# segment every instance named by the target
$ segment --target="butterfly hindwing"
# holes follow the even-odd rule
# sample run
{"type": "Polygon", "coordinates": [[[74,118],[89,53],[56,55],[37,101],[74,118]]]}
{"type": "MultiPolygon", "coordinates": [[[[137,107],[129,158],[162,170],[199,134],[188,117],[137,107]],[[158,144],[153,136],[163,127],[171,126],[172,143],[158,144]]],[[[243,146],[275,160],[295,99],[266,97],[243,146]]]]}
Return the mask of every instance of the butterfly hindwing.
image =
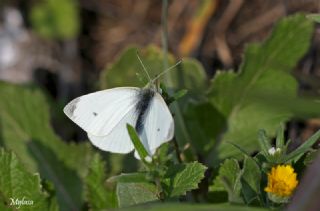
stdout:
{"type": "Polygon", "coordinates": [[[137,118],[137,114],[135,110],[131,110],[126,114],[116,126],[108,135],[104,136],[95,136],[89,133],[88,132],[88,136],[93,145],[94,145],[102,150],[117,153],[128,153],[134,149],[134,147],[130,138],[128,134],[126,126],[127,124],[134,125],[136,122],[137,118]]]}
{"type": "MultiPolygon", "coordinates": [[[[163,99],[159,93],[155,93],[155,95],[152,100],[149,107],[144,121],[143,128],[140,134],[141,141],[150,155],[153,155],[156,149],[162,144],[172,139],[174,134],[174,123],[173,118],[168,107],[163,99]]],[[[138,153],[135,153],[136,158],[138,153]]]]}

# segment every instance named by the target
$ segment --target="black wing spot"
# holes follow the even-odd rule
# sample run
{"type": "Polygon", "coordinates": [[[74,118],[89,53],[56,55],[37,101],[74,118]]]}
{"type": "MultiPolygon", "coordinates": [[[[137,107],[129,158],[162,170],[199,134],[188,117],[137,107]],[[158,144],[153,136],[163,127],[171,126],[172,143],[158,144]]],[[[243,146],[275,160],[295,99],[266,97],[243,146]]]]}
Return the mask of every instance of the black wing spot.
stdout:
{"type": "Polygon", "coordinates": [[[68,110],[67,109],[67,113],[70,113],[68,114],[72,116],[74,115],[74,111],[76,110],[77,105],[80,100],[80,98],[77,98],[73,100],[68,104],[70,106],[67,106],[68,110]]]}
{"type": "Polygon", "coordinates": [[[159,133],[160,129],[160,128],[158,128],[157,130],[159,133]]]}
{"type": "Polygon", "coordinates": [[[93,115],[95,116],[99,115],[95,112],[93,112],[93,115]]]}

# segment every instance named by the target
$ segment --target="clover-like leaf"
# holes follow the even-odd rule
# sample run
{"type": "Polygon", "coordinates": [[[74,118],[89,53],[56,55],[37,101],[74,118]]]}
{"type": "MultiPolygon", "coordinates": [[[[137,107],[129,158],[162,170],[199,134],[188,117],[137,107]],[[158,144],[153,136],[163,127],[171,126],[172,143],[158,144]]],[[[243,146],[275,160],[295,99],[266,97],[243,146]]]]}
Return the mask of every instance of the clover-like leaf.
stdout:
{"type": "Polygon", "coordinates": [[[198,188],[198,185],[204,177],[205,170],[208,168],[197,162],[192,162],[194,163],[181,164],[177,164],[169,167],[169,168],[165,176],[164,184],[165,183],[166,184],[166,188],[165,189],[169,197],[179,196],[181,195],[185,195],[187,191],[189,191],[198,188]]]}
{"type": "Polygon", "coordinates": [[[217,177],[214,182],[214,186],[219,187],[223,186],[224,188],[228,193],[228,200],[231,202],[241,203],[243,201],[240,195],[241,193],[241,179],[242,173],[239,165],[237,160],[235,159],[226,159],[221,165],[219,169],[219,173],[217,177]]]}
{"type": "Polygon", "coordinates": [[[117,185],[116,194],[117,192],[118,203],[119,207],[126,207],[142,203],[159,200],[158,199],[158,192],[157,188],[154,184],[146,182],[135,182],[137,183],[128,182],[122,183],[124,182],[119,182],[117,185]]]}

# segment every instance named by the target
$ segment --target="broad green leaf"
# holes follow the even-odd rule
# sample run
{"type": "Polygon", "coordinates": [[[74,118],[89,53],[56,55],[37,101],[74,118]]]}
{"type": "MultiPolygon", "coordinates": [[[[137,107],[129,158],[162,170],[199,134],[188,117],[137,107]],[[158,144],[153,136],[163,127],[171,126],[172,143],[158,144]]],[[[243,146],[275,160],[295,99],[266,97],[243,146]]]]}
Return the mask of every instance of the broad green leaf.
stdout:
{"type": "Polygon", "coordinates": [[[19,160],[13,152],[7,152],[3,149],[0,149],[0,209],[2,205],[3,206],[8,208],[2,209],[1,210],[11,209],[14,210],[58,210],[57,203],[55,197],[50,196],[48,192],[43,189],[39,175],[40,174],[32,174],[27,171],[19,160]],[[18,199],[19,200],[32,201],[32,204],[17,206],[19,205],[9,205],[12,203],[12,199],[14,200],[18,199]]]}
{"type": "Polygon", "coordinates": [[[143,210],[154,211],[176,211],[180,210],[187,211],[260,211],[267,210],[267,209],[255,207],[242,206],[238,205],[233,205],[225,203],[221,204],[201,204],[181,203],[149,203],[145,205],[141,205],[133,207],[120,209],[121,210],[126,211],[124,210],[137,211],[143,210]]]}
{"type": "Polygon", "coordinates": [[[255,161],[254,162],[253,158],[245,156],[242,172],[241,181],[242,193],[246,202],[246,204],[249,204],[253,202],[253,200],[259,200],[260,192],[261,175],[261,171],[259,167],[255,161]]]}
{"type": "Polygon", "coordinates": [[[239,166],[238,161],[235,159],[226,159],[221,165],[219,169],[219,173],[217,177],[214,182],[215,184],[216,182],[215,186],[223,186],[226,191],[228,192],[228,196],[229,202],[234,202],[239,203],[243,202],[240,196],[241,192],[241,182],[240,180],[242,175],[241,174],[241,170],[239,166]]]}
{"type": "Polygon", "coordinates": [[[33,28],[37,33],[46,38],[51,38],[66,39],[75,38],[79,31],[79,11],[77,3],[75,0],[44,0],[36,4],[31,7],[31,13],[30,18],[33,28]]]}
{"type": "Polygon", "coordinates": [[[313,145],[319,140],[320,136],[320,130],[319,130],[307,140],[301,145],[300,146],[285,157],[285,161],[283,162],[287,162],[294,159],[296,161],[305,153],[311,149],[312,145],[313,145]]]}
{"type": "Polygon", "coordinates": [[[204,178],[204,174],[207,167],[197,162],[192,162],[194,163],[181,164],[177,164],[169,167],[169,168],[165,176],[165,180],[163,181],[166,185],[165,190],[168,196],[171,197],[183,195],[185,195],[187,191],[189,191],[198,188],[198,185],[203,178],[204,178]]]}
{"type": "Polygon", "coordinates": [[[264,128],[268,135],[274,135],[279,124],[289,119],[294,115],[288,110],[271,106],[269,101],[262,102],[252,98],[258,93],[262,93],[273,94],[282,93],[290,99],[297,95],[297,82],[290,72],[304,54],[308,48],[313,29],[313,24],[302,15],[298,14],[293,16],[285,18],[275,25],[273,32],[269,38],[261,44],[250,44],[246,49],[244,55],[244,60],[238,73],[230,72],[221,72],[217,74],[213,80],[208,96],[210,101],[227,120],[228,128],[222,139],[219,149],[221,159],[237,154],[236,150],[226,143],[228,141],[235,143],[250,151],[257,149],[258,145],[256,138],[259,129],[264,128]]]}
{"type": "Polygon", "coordinates": [[[109,186],[109,189],[106,185],[107,174],[106,176],[105,162],[102,159],[99,153],[95,154],[92,160],[90,165],[88,174],[86,178],[86,198],[90,208],[90,210],[99,210],[108,208],[112,208],[116,207],[115,196],[113,191],[109,186]]]}
{"type": "Polygon", "coordinates": [[[30,172],[39,172],[43,178],[52,181],[56,188],[58,201],[62,210],[74,210],[80,208],[82,201],[83,183],[81,178],[85,177],[87,173],[87,167],[92,155],[92,148],[87,144],[67,144],[58,138],[53,131],[50,124],[49,110],[47,101],[42,92],[37,89],[29,87],[7,84],[9,83],[0,82],[0,112],[1,138],[5,147],[14,151],[30,172]]]}
{"type": "Polygon", "coordinates": [[[189,131],[193,131],[190,133],[191,139],[191,143],[198,153],[200,153],[205,156],[213,146],[216,142],[218,138],[217,135],[221,133],[225,128],[226,124],[225,119],[214,106],[207,102],[201,103],[189,103],[189,104],[185,113],[185,118],[187,127],[189,131]]]}
{"type": "Polygon", "coordinates": [[[140,158],[144,160],[149,154],[142,143],[137,133],[133,127],[131,125],[127,124],[127,127],[128,133],[135,148],[135,149],[138,153],[140,157],[140,158]]]}
{"type": "Polygon", "coordinates": [[[123,183],[119,182],[118,184],[117,182],[117,189],[116,189],[119,207],[126,207],[142,203],[159,200],[158,199],[158,192],[157,188],[154,184],[145,182],[133,183],[123,183]]]}

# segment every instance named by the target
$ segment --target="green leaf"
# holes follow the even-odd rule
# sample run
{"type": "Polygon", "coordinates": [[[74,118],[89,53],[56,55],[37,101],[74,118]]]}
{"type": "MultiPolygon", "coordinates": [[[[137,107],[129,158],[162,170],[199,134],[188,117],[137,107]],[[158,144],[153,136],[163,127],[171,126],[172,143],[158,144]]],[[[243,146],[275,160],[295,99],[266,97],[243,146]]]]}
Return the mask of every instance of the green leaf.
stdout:
{"type": "Polygon", "coordinates": [[[176,101],[184,96],[188,93],[188,90],[184,89],[181,90],[177,92],[173,94],[175,95],[172,96],[175,101],[176,101]]]}
{"type": "Polygon", "coordinates": [[[243,155],[245,155],[249,157],[251,156],[249,152],[248,152],[243,148],[238,145],[231,142],[226,142],[228,143],[232,145],[232,146],[236,148],[240,151],[241,151],[243,155]]]}
{"type": "Polygon", "coordinates": [[[303,163],[306,167],[307,166],[313,163],[313,162],[316,158],[316,157],[319,153],[320,152],[318,148],[317,150],[309,150],[311,151],[307,153],[305,159],[304,158],[303,163]]]}
{"type": "Polygon", "coordinates": [[[320,23],[320,14],[309,14],[305,16],[311,20],[316,21],[314,22],[320,23]]]}
{"type": "Polygon", "coordinates": [[[175,211],[179,210],[188,211],[196,211],[194,210],[203,211],[260,211],[267,210],[267,209],[255,207],[241,206],[237,205],[233,205],[225,203],[221,204],[201,204],[181,203],[150,203],[146,204],[128,208],[120,209],[121,210],[126,211],[124,210],[137,211],[145,210],[152,211],[175,211]]]}
{"type": "Polygon", "coordinates": [[[51,128],[50,121],[49,110],[47,100],[40,90],[31,87],[21,86],[0,82],[0,112],[1,138],[5,147],[14,151],[19,157],[23,163],[30,172],[39,172],[43,178],[52,181],[56,188],[59,205],[62,210],[75,210],[80,208],[82,201],[83,179],[87,174],[87,167],[92,155],[92,148],[87,144],[67,144],[58,138],[51,128]]]}
{"type": "Polygon", "coordinates": [[[117,189],[116,189],[119,207],[126,207],[142,203],[159,200],[158,199],[158,193],[157,188],[154,184],[145,182],[133,183],[125,183],[119,182],[117,185],[117,189]]]}
{"type": "Polygon", "coordinates": [[[241,194],[241,181],[240,183],[241,175],[241,171],[237,160],[235,159],[226,159],[220,167],[218,176],[217,177],[214,182],[215,184],[216,182],[215,186],[223,186],[228,193],[228,198],[229,202],[241,203],[242,201],[240,194],[241,194]]]}
{"type": "Polygon", "coordinates": [[[259,130],[258,137],[259,142],[261,149],[267,157],[269,156],[269,152],[268,152],[271,147],[270,141],[266,134],[265,130],[259,130]]]}
{"type": "Polygon", "coordinates": [[[301,145],[296,149],[286,156],[284,162],[289,162],[290,160],[294,160],[296,161],[305,153],[311,149],[312,145],[313,145],[319,140],[320,136],[320,130],[319,130],[307,140],[301,145]]]}
{"type": "Polygon", "coordinates": [[[134,146],[138,153],[140,157],[140,158],[144,160],[149,154],[143,145],[137,133],[133,127],[131,125],[127,124],[127,129],[130,137],[134,146]]]}
{"type": "Polygon", "coordinates": [[[224,135],[219,150],[221,159],[238,154],[238,152],[225,142],[229,141],[237,144],[251,152],[259,147],[256,139],[256,135],[259,129],[264,128],[268,135],[274,135],[279,124],[289,119],[294,115],[290,110],[270,106],[270,101],[257,100],[254,96],[258,93],[267,93],[271,95],[279,93],[284,93],[289,99],[294,98],[297,94],[297,82],[290,72],[309,47],[313,29],[313,24],[302,15],[298,14],[293,16],[285,18],[276,25],[271,35],[266,41],[261,44],[251,44],[246,48],[243,62],[238,73],[230,72],[219,72],[214,79],[208,95],[210,101],[227,120],[228,125],[228,129],[224,135]]]}
{"type": "Polygon", "coordinates": [[[250,157],[246,156],[244,160],[241,179],[242,193],[246,202],[246,204],[250,204],[251,203],[255,200],[259,200],[260,192],[261,172],[261,171],[259,167],[255,161],[250,157]]]}
{"type": "Polygon", "coordinates": [[[7,152],[0,148],[0,202],[0,206],[5,206],[9,207],[3,210],[10,208],[14,210],[54,210],[58,210],[57,203],[55,197],[50,196],[48,192],[47,192],[42,188],[40,179],[39,174],[32,174],[27,171],[22,164],[18,159],[15,154],[11,152],[7,152]],[[31,201],[32,205],[21,205],[20,207],[17,205],[10,205],[12,201],[11,199],[16,200],[16,199],[20,200],[31,201]]]}
{"type": "Polygon", "coordinates": [[[192,162],[194,163],[181,164],[177,164],[169,167],[169,168],[165,176],[165,180],[163,181],[166,185],[165,190],[168,196],[171,197],[183,195],[185,195],[187,191],[198,188],[198,185],[203,178],[204,178],[204,174],[207,167],[197,162],[192,162]]]}
{"type": "MultiPolygon", "coordinates": [[[[189,103],[187,108],[185,112],[185,116],[186,125],[189,131],[193,131],[190,134],[191,139],[189,140],[198,153],[200,153],[204,156],[209,153],[209,151],[217,142],[218,138],[219,138],[217,134],[220,134],[225,128],[226,123],[223,115],[213,106],[207,102],[200,103],[189,103]]],[[[209,162],[210,162],[214,159],[208,158],[209,162]]]]}
{"type": "Polygon", "coordinates": [[[283,124],[281,124],[279,128],[277,130],[276,144],[276,148],[280,148],[281,149],[285,146],[285,142],[284,131],[285,129],[283,124]]]}
{"type": "Polygon", "coordinates": [[[98,210],[110,208],[114,208],[116,207],[115,196],[112,189],[107,187],[105,183],[107,178],[105,166],[106,164],[98,153],[96,153],[93,158],[90,165],[88,174],[86,178],[86,196],[88,204],[89,204],[90,210],[98,210]]]}
{"type": "Polygon", "coordinates": [[[32,6],[31,11],[30,19],[34,30],[40,35],[46,38],[51,38],[66,39],[75,38],[79,32],[80,27],[79,26],[79,11],[77,3],[75,0],[44,0],[39,3],[32,6]]]}

